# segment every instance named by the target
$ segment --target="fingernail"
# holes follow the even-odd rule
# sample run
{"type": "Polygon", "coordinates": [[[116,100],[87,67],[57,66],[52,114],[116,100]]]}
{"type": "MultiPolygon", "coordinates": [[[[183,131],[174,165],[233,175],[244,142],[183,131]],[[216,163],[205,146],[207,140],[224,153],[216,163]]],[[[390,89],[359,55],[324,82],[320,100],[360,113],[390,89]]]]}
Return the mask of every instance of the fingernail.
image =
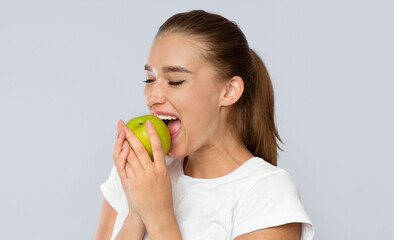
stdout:
{"type": "Polygon", "coordinates": [[[117,138],[119,138],[122,131],[121,129],[118,134],[117,138]]]}

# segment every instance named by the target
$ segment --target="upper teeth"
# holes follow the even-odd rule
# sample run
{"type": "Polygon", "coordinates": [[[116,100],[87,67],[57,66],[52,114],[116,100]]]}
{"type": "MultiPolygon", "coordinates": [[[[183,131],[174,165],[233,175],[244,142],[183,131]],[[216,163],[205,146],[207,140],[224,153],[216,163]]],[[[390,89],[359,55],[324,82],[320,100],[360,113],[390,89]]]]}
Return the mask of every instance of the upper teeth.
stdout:
{"type": "Polygon", "coordinates": [[[155,114],[155,116],[163,120],[175,120],[176,118],[176,117],[165,115],[161,115],[155,114]]]}

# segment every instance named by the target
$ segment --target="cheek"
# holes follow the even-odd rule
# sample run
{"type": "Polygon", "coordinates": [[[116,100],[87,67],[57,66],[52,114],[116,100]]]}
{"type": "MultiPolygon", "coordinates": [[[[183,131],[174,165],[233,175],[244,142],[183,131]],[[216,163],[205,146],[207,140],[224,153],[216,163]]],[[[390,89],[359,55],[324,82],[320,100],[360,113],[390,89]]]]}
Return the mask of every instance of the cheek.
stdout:
{"type": "Polygon", "coordinates": [[[149,100],[148,98],[150,93],[149,92],[148,88],[145,86],[144,91],[144,97],[145,103],[149,106],[148,102],[149,103],[148,99],[149,100]]]}
{"type": "Polygon", "coordinates": [[[213,130],[217,125],[216,123],[218,119],[218,107],[217,94],[211,91],[207,91],[207,88],[203,89],[196,89],[188,96],[187,101],[183,101],[185,112],[186,121],[185,124],[188,136],[194,139],[198,138],[203,133],[207,134],[213,130]]]}
{"type": "Polygon", "coordinates": [[[213,108],[217,107],[219,94],[217,89],[208,82],[203,82],[198,85],[193,87],[195,88],[190,93],[190,97],[189,97],[193,102],[193,106],[197,109],[202,110],[206,110],[203,112],[209,111],[213,108]]]}

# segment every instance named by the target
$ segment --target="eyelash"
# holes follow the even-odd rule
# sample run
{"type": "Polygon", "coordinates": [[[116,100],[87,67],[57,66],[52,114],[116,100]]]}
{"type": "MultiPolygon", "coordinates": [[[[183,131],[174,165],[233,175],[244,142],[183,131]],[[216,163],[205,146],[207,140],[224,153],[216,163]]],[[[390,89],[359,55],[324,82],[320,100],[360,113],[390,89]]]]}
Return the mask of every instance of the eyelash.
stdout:
{"type": "MultiPolygon", "coordinates": [[[[180,85],[186,80],[182,80],[177,82],[171,82],[170,80],[169,85],[173,85],[178,86],[176,85],[180,85]]],[[[142,82],[146,83],[150,83],[154,81],[155,80],[150,79],[146,79],[146,80],[142,82]]]]}

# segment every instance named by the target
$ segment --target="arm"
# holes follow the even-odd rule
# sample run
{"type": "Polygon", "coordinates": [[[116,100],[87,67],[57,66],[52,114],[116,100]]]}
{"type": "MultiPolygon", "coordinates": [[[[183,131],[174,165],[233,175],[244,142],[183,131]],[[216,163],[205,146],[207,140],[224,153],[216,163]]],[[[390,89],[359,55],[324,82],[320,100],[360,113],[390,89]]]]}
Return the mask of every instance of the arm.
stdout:
{"type": "MultiPolygon", "coordinates": [[[[104,199],[100,216],[98,226],[95,237],[95,240],[109,240],[112,234],[115,221],[116,221],[117,213],[108,202],[104,199]]],[[[138,218],[134,219],[128,216],[125,221],[122,228],[116,237],[116,240],[140,240],[144,237],[145,231],[144,226],[141,226],[141,222],[138,218]]]]}
{"type": "Polygon", "coordinates": [[[106,200],[105,198],[104,198],[98,224],[98,227],[96,231],[95,240],[106,240],[110,239],[113,229],[114,225],[117,215],[117,213],[106,200]]]}
{"type": "Polygon", "coordinates": [[[281,226],[272,227],[251,232],[241,235],[234,239],[235,240],[260,240],[258,239],[265,240],[300,240],[301,234],[301,224],[299,223],[288,223],[290,224],[279,225],[281,226]]]}
{"type": "MultiPolygon", "coordinates": [[[[167,224],[161,226],[147,231],[150,239],[153,240],[159,239],[160,240],[167,240],[165,239],[174,240],[183,240],[179,229],[178,224],[175,219],[171,221],[168,218],[167,224]]],[[[144,226],[138,226],[142,222],[139,220],[134,220],[128,216],[124,223],[122,228],[114,240],[139,240],[143,239],[145,232],[144,226]],[[143,229],[143,231],[140,230],[143,229]]]]}
{"type": "Polygon", "coordinates": [[[145,232],[145,228],[142,223],[142,227],[140,219],[136,219],[132,217],[128,216],[124,222],[122,228],[117,235],[115,239],[116,240],[139,240],[143,239],[145,232]]]}
{"type": "Polygon", "coordinates": [[[172,217],[168,217],[165,221],[164,218],[161,225],[159,220],[156,225],[155,223],[155,228],[151,227],[147,228],[148,234],[151,240],[182,240],[182,236],[179,227],[178,223],[174,215],[173,214],[169,214],[166,216],[170,216],[172,217]]]}

